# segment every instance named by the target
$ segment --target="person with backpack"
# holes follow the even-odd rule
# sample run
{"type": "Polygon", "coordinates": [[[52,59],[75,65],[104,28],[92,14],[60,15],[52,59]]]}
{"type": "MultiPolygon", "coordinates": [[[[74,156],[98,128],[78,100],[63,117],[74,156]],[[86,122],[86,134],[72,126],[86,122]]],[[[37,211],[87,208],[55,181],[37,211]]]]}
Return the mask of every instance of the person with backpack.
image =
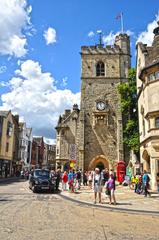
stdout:
{"type": "Polygon", "coordinates": [[[148,190],[149,186],[150,178],[146,170],[144,170],[144,173],[142,177],[142,180],[144,192],[144,196],[147,197],[147,195],[151,196],[150,192],[148,190]]]}
{"type": "Polygon", "coordinates": [[[116,205],[115,190],[115,178],[113,174],[111,173],[107,182],[106,183],[106,190],[108,197],[109,195],[109,201],[110,199],[109,204],[112,204],[112,200],[115,206],[116,205]]]}

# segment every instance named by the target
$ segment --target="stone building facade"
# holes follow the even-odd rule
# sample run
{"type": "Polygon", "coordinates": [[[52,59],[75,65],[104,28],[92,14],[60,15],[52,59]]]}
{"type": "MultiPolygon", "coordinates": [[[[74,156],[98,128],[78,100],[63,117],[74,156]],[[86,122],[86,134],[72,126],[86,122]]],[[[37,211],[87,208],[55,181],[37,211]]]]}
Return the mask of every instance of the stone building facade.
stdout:
{"type": "Polygon", "coordinates": [[[56,168],[61,167],[61,165],[63,169],[69,169],[69,160],[71,160],[71,153],[70,150],[71,146],[75,146],[75,157],[73,157],[77,159],[72,159],[72,160],[76,160],[78,165],[79,159],[79,153],[78,149],[79,143],[79,114],[80,112],[76,103],[73,106],[73,110],[65,110],[65,113],[61,116],[59,118],[58,123],[56,129],[57,133],[56,146],[56,168]]]}
{"type": "Polygon", "coordinates": [[[151,47],[146,45],[147,44],[139,43],[137,45],[137,77],[138,99],[139,120],[140,142],[140,158],[143,165],[143,169],[148,171],[151,175],[151,181],[152,189],[157,189],[156,176],[157,172],[159,172],[159,21],[158,26],[154,30],[154,39],[151,47]]]}
{"type": "Polygon", "coordinates": [[[18,158],[21,163],[22,166],[20,167],[25,168],[30,168],[31,157],[32,141],[32,129],[27,127],[25,122],[20,122],[19,125],[19,149],[18,158]]]}
{"type": "Polygon", "coordinates": [[[118,83],[128,81],[128,72],[131,63],[130,48],[130,42],[129,37],[125,34],[121,34],[115,37],[115,44],[112,46],[104,46],[101,44],[94,46],[82,46],[81,51],[82,68],[81,79],[81,97],[80,112],[77,106],[74,106],[72,111],[68,110],[65,113],[59,120],[57,127],[57,140],[56,159],[60,162],[64,161],[65,165],[72,156],[70,148],[74,145],[75,147],[76,166],[84,170],[93,169],[97,166],[101,168],[115,168],[117,162],[124,159],[123,134],[123,121],[121,112],[120,99],[117,89],[118,83]]]}
{"type": "Polygon", "coordinates": [[[17,169],[18,165],[17,160],[18,162],[18,129],[19,117],[18,115],[14,116],[11,112],[12,111],[0,111],[0,178],[9,177],[9,176],[14,175],[17,169]]]}
{"type": "Polygon", "coordinates": [[[56,144],[52,144],[51,146],[51,144],[47,144],[48,159],[48,168],[53,169],[57,168],[56,167],[56,144]]]}

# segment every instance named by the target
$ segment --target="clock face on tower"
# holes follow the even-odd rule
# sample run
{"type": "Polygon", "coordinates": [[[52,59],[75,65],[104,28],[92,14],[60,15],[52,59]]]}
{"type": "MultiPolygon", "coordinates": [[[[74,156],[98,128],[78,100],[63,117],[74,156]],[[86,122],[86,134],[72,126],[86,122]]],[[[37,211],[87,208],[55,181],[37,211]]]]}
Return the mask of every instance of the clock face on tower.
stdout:
{"type": "Polygon", "coordinates": [[[106,105],[104,102],[100,101],[98,102],[97,103],[97,110],[103,111],[104,109],[105,111],[106,105]]]}

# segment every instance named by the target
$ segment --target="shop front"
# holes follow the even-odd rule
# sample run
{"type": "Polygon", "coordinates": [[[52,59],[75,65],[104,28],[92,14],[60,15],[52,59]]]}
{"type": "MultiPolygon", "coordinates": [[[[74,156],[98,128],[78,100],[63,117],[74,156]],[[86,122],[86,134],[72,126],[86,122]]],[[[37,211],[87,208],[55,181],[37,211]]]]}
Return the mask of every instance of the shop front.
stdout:
{"type": "Polygon", "coordinates": [[[5,178],[10,177],[11,173],[11,161],[7,160],[0,160],[0,178],[5,178]]]}

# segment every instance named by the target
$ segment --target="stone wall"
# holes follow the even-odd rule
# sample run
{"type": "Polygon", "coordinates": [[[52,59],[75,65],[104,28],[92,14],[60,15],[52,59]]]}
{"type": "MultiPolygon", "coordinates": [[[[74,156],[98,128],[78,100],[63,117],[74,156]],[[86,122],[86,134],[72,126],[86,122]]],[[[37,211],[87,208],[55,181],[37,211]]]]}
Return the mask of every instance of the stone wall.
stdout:
{"type": "Polygon", "coordinates": [[[130,50],[129,39],[126,34],[116,39],[116,45],[112,47],[94,46],[81,48],[82,65],[81,86],[81,120],[82,118],[81,127],[81,135],[79,143],[83,151],[82,159],[83,157],[84,164],[83,162],[84,169],[88,169],[91,161],[97,156],[104,156],[107,161],[112,165],[119,160],[124,160],[123,149],[123,126],[120,102],[120,97],[117,90],[117,85],[122,81],[127,81],[128,75],[128,70],[130,67],[130,50]],[[99,61],[103,61],[105,68],[105,76],[96,77],[96,66],[99,61]],[[102,112],[97,110],[96,105],[98,101],[102,101],[106,103],[107,109],[102,112]]]}

